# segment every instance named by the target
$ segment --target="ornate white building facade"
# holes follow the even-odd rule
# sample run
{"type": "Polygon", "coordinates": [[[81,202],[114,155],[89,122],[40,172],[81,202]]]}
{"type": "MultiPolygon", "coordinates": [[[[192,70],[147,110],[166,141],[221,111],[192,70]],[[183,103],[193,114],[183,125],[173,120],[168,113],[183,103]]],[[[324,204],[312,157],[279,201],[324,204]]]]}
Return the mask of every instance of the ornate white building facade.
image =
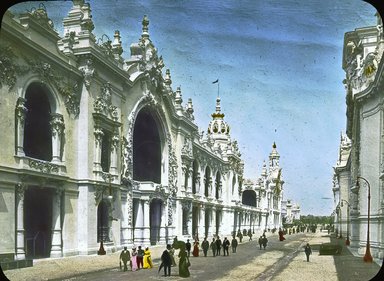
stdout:
{"type": "Polygon", "coordinates": [[[339,235],[345,237],[349,235],[351,249],[362,255],[366,252],[367,241],[369,240],[371,255],[383,259],[384,253],[384,123],[383,95],[384,91],[383,78],[384,73],[382,56],[384,48],[383,27],[382,19],[377,13],[377,26],[359,28],[345,34],[342,66],[346,73],[346,78],[344,82],[346,88],[347,118],[346,135],[341,135],[341,140],[338,160],[334,168],[333,186],[335,210],[335,225],[339,235]],[[370,214],[369,223],[369,239],[368,238],[368,209],[370,214]]]}
{"type": "Polygon", "coordinates": [[[201,134],[194,122],[193,105],[190,98],[184,106],[180,87],[173,91],[170,70],[163,72],[164,64],[149,36],[149,20],[145,15],[142,21],[142,32],[139,42],[130,45],[130,58],[124,60],[120,33],[116,30],[112,39],[95,37],[90,5],[82,0],[74,0],[72,8],[63,20],[64,35],[60,36],[54,29],[46,10],[41,7],[17,16],[7,11],[3,18],[0,39],[0,129],[3,133],[0,137],[0,253],[14,253],[16,259],[92,254],[98,251],[102,240],[107,251],[134,244],[151,245],[169,242],[175,235],[180,239],[218,235],[229,235],[238,229],[262,230],[281,227],[281,201],[283,192],[279,156],[274,145],[270,156],[269,171],[264,164],[263,173],[256,183],[243,184],[243,164],[237,142],[230,137],[230,128],[224,120],[219,97],[206,135],[201,134]]]}

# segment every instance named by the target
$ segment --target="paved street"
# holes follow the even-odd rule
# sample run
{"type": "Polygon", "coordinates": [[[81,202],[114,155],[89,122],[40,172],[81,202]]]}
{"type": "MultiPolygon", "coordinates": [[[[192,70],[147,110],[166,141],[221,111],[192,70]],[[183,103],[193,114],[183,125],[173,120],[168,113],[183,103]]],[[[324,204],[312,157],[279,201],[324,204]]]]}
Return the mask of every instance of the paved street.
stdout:
{"type": "MultiPolygon", "coordinates": [[[[278,241],[278,236],[269,233],[269,244],[266,250],[260,250],[255,237],[250,243],[247,238],[244,243],[239,245],[237,253],[226,256],[213,257],[210,251],[208,257],[191,257],[190,279],[199,280],[218,280],[222,281],[237,280],[276,281],[309,280],[314,281],[333,280],[354,281],[369,280],[376,275],[381,267],[376,263],[364,263],[361,258],[352,255],[345,246],[340,256],[319,255],[318,249],[321,244],[330,242],[344,244],[344,240],[335,239],[324,233],[319,232],[315,234],[309,233],[290,235],[286,235],[286,240],[282,242],[278,241]],[[303,252],[302,246],[307,242],[311,243],[313,252],[308,263],[303,252]]],[[[154,268],[131,272],[121,272],[118,267],[118,253],[109,254],[105,256],[77,257],[52,260],[39,261],[31,268],[11,270],[5,272],[9,279],[13,281],[22,280],[61,280],[72,281],[97,280],[186,280],[178,276],[178,267],[172,267],[172,277],[163,277],[161,271],[158,275],[159,258],[163,249],[162,247],[153,247],[154,268]],[[100,271],[101,267],[106,269],[100,271]]]]}

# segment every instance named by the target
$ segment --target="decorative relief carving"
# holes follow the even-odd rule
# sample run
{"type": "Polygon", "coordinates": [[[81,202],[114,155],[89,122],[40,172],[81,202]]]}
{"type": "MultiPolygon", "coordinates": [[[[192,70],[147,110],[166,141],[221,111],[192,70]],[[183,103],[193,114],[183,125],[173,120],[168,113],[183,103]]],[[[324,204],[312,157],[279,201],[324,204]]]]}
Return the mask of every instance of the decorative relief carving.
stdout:
{"type": "Polygon", "coordinates": [[[155,190],[155,191],[150,194],[149,196],[150,200],[149,198],[150,203],[153,199],[161,199],[164,203],[167,199],[167,194],[165,189],[162,185],[158,185],[155,190]]]}
{"type": "Polygon", "coordinates": [[[80,109],[80,97],[81,93],[78,86],[78,82],[70,79],[67,81],[63,81],[63,75],[62,75],[54,70],[49,63],[45,62],[36,62],[26,57],[24,57],[28,65],[30,70],[38,74],[42,82],[46,83],[50,82],[57,88],[59,93],[63,96],[65,105],[68,112],[76,117],[79,115],[80,109]]]}
{"type": "Polygon", "coordinates": [[[50,174],[51,173],[59,173],[60,169],[58,165],[53,164],[49,162],[39,160],[35,159],[29,159],[29,167],[33,169],[39,170],[41,172],[50,174]]]}
{"type": "Polygon", "coordinates": [[[95,127],[94,133],[95,137],[95,140],[97,145],[101,145],[103,136],[104,134],[103,130],[99,127],[95,127]]]}
{"type": "Polygon", "coordinates": [[[15,192],[18,200],[23,200],[24,198],[25,191],[27,190],[28,186],[25,184],[21,182],[18,182],[15,187],[15,192]]]}
{"type": "Polygon", "coordinates": [[[37,21],[40,26],[54,30],[54,26],[53,22],[48,16],[45,5],[43,3],[39,3],[39,8],[32,8],[29,12],[30,15],[37,21]]]}
{"type": "Polygon", "coordinates": [[[173,209],[174,211],[173,205],[173,201],[172,197],[169,197],[168,200],[168,226],[174,225],[173,224],[173,209]]]}
{"type": "Polygon", "coordinates": [[[53,136],[56,136],[56,133],[59,137],[60,136],[63,134],[65,127],[64,123],[64,119],[62,115],[60,114],[54,113],[56,114],[51,114],[51,119],[50,123],[52,131],[53,136]]]}
{"type": "Polygon", "coordinates": [[[189,200],[183,200],[181,201],[182,209],[186,211],[190,211],[192,206],[192,202],[189,200]]]}
{"type": "Polygon", "coordinates": [[[17,101],[16,108],[16,114],[17,118],[22,126],[24,126],[24,122],[26,117],[27,109],[25,105],[26,101],[26,99],[19,97],[17,101]]]}
{"type": "Polygon", "coordinates": [[[3,85],[3,84],[7,85],[9,90],[13,88],[16,83],[17,79],[17,77],[24,74],[28,70],[24,68],[26,67],[22,67],[16,64],[15,60],[17,58],[13,51],[11,46],[0,46],[0,89],[3,85]]]}
{"type": "Polygon", "coordinates": [[[83,74],[84,83],[87,90],[89,91],[91,83],[92,78],[95,72],[92,59],[87,59],[86,62],[87,63],[83,66],[79,67],[79,69],[83,74]]]}
{"type": "Polygon", "coordinates": [[[101,93],[94,103],[94,111],[97,113],[102,114],[106,116],[110,116],[114,121],[117,121],[118,117],[117,107],[113,105],[111,101],[112,99],[111,86],[109,82],[106,82],[101,88],[101,93]]]}

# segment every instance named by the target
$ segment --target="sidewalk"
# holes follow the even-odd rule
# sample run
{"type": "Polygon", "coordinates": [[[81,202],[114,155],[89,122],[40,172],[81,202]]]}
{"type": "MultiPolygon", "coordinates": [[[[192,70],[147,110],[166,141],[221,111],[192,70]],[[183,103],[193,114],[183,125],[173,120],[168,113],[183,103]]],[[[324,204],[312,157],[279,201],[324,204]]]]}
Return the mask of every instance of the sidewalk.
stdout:
{"type": "MultiPolygon", "coordinates": [[[[119,256],[121,251],[113,253],[108,253],[105,255],[96,255],[78,256],[59,258],[36,259],[33,263],[33,267],[29,267],[4,271],[5,276],[12,281],[39,281],[57,279],[64,279],[89,272],[117,268],[119,267],[119,256]]],[[[164,244],[163,245],[149,247],[153,261],[155,262],[160,259],[160,257],[165,248],[164,244]]]]}
{"type": "Polygon", "coordinates": [[[325,280],[330,281],[366,281],[370,280],[377,275],[381,267],[376,262],[370,263],[365,263],[362,257],[358,256],[353,256],[346,245],[344,239],[337,239],[332,237],[325,232],[317,232],[312,237],[308,237],[307,242],[303,243],[302,247],[308,242],[311,246],[312,250],[312,254],[310,257],[310,262],[306,262],[306,256],[303,249],[299,249],[297,253],[289,264],[275,277],[270,279],[274,281],[309,280],[314,281],[321,281],[325,280]],[[342,245],[342,251],[341,255],[319,255],[319,248],[322,243],[329,243],[342,245]]]}

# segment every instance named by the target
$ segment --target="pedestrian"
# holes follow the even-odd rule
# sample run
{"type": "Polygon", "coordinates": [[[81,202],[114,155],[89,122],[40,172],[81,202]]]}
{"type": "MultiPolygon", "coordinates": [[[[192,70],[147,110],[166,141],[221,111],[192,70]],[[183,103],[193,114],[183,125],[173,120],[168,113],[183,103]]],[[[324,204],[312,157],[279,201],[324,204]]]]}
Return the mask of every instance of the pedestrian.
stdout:
{"type": "Polygon", "coordinates": [[[122,261],[124,266],[124,271],[127,271],[128,270],[127,266],[127,262],[130,261],[130,253],[128,249],[127,251],[127,247],[124,247],[124,248],[120,255],[120,261],[122,261]]]}
{"type": "Polygon", "coordinates": [[[169,255],[170,253],[172,264],[171,262],[172,266],[176,266],[176,264],[174,254],[175,254],[175,250],[170,244],[169,255]]]}
{"type": "Polygon", "coordinates": [[[259,246],[261,251],[262,248],[263,242],[263,236],[260,236],[258,240],[259,246]]]}
{"type": "Polygon", "coordinates": [[[131,269],[132,271],[136,271],[138,267],[137,264],[137,254],[136,247],[134,247],[132,248],[131,259],[131,269]]]}
{"type": "Polygon", "coordinates": [[[170,252],[171,248],[172,248],[170,244],[168,244],[166,248],[163,252],[161,256],[161,261],[162,261],[160,265],[159,270],[160,271],[163,266],[164,268],[164,276],[170,276],[171,274],[171,270],[172,260],[170,252]]]}
{"type": "Polygon", "coordinates": [[[192,253],[194,257],[198,257],[199,255],[199,241],[197,240],[195,240],[194,244],[193,253],[192,253]]]}
{"type": "Polygon", "coordinates": [[[208,241],[207,240],[206,236],[203,241],[201,246],[202,246],[203,251],[204,255],[204,257],[207,257],[207,253],[209,249],[209,245],[210,246],[208,241]]]}
{"type": "Polygon", "coordinates": [[[238,239],[239,237],[240,243],[242,243],[243,234],[241,233],[240,229],[238,229],[237,235],[238,239]]]}
{"type": "Polygon", "coordinates": [[[191,242],[190,244],[189,239],[187,239],[187,242],[185,244],[185,249],[187,252],[187,256],[189,257],[190,256],[191,246],[191,242]]]}
{"type": "Polygon", "coordinates": [[[252,241],[252,237],[253,235],[251,229],[248,230],[249,241],[252,241]]]}
{"type": "Polygon", "coordinates": [[[146,247],[144,251],[143,266],[143,268],[148,269],[153,267],[153,265],[151,257],[151,253],[148,247],[146,247]]]}
{"type": "Polygon", "coordinates": [[[143,267],[143,263],[144,251],[141,246],[138,246],[137,255],[137,265],[138,269],[144,268],[143,267]]]}
{"type": "Polygon", "coordinates": [[[215,238],[213,238],[211,243],[210,246],[212,250],[213,256],[214,257],[216,256],[217,248],[215,238]]]}
{"type": "Polygon", "coordinates": [[[224,255],[225,257],[227,253],[227,256],[229,256],[229,248],[230,244],[229,239],[228,241],[226,237],[225,237],[222,244],[224,255]]]}
{"type": "Polygon", "coordinates": [[[222,242],[219,236],[218,236],[216,240],[216,255],[219,256],[221,255],[221,252],[222,242]]]}
{"type": "Polygon", "coordinates": [[[307,261],[308,263],[309,261],[309,257],[312,253],[311,248],[308,242],[304,249],[306,255],[307,261]]]}
{"type": "Polygon", "coordinates": [[[238,244],[237,240],[234,236],[231,242],[232,250],[233,253],[236,253],[236,251],[238,244]]]}
{"type": "Polygon", "coordinates": [[[265,249],[267,245],[268,241],[269,240],[265,237],[267,236],[264,236],[262,242],[263,248],[265,249]]]}
{"type": "Polygon", "coordinates": [[[285,240],[284,233],[281,229],[282,228],[279,228],[279,232],[278,233],[279,237],[279,241],[284,241],[285,240]]]}

